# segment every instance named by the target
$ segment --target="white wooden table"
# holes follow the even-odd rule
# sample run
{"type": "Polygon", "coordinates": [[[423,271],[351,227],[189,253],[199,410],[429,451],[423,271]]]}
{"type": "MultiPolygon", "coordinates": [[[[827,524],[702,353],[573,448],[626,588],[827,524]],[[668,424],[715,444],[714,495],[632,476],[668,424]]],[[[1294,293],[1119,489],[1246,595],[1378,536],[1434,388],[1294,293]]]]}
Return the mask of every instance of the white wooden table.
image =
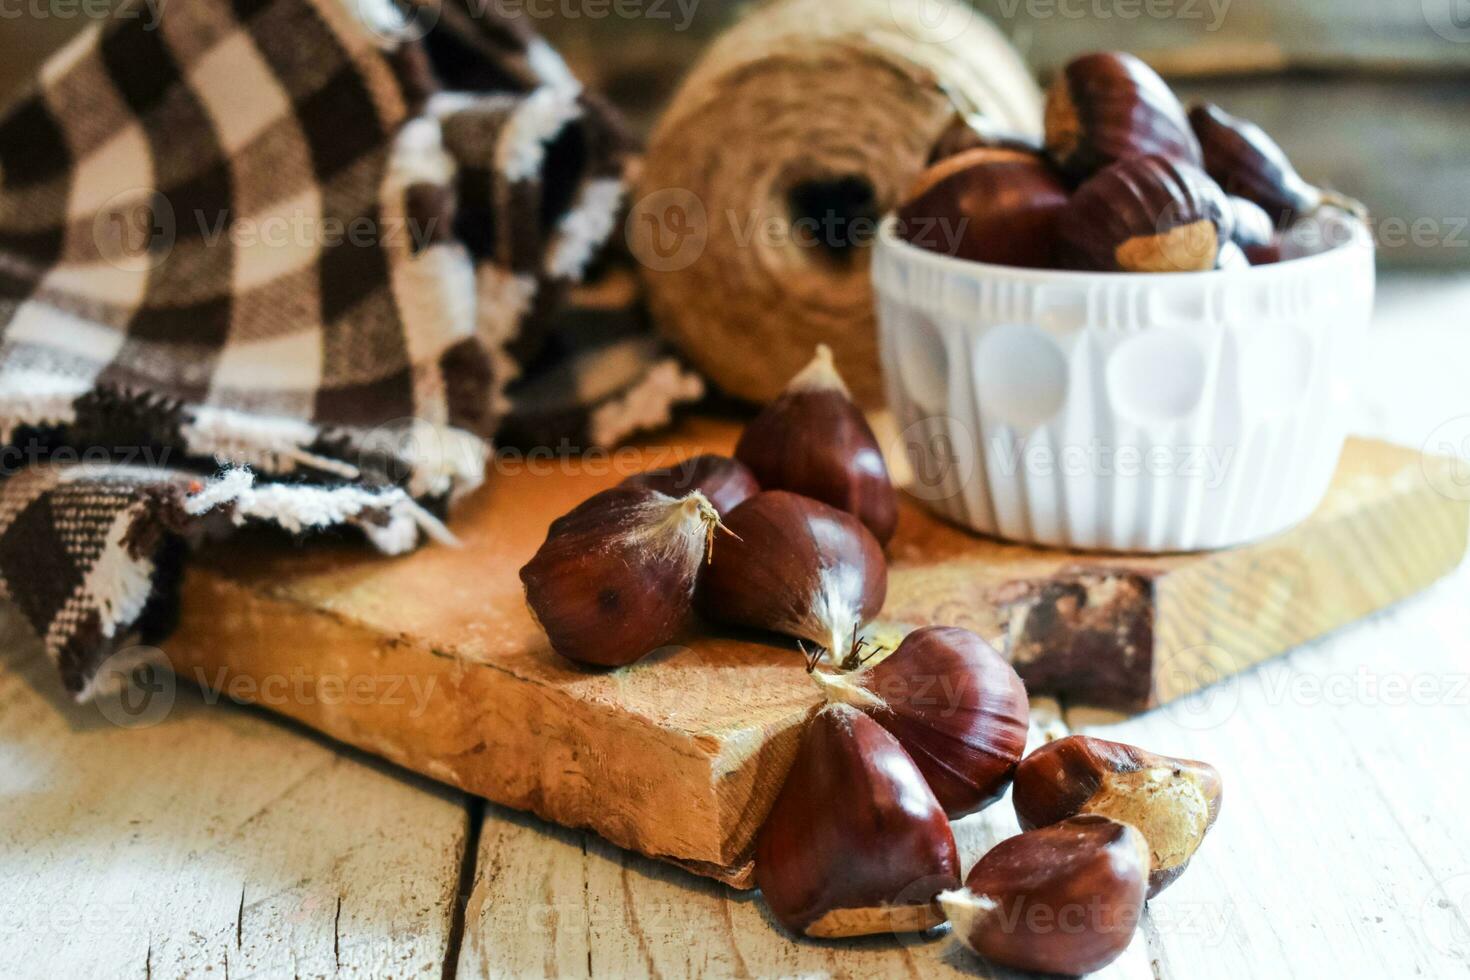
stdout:
{"type": "MultiPolygon", "coordinates": [[[[0,639],[0,977],[173,977],[382,976],[991,975],[946,935],[908,941],[794,942],[775,929],[757,899],[619,851],[596,838],[476,801],[331,743],[258,711],[205,701],[196,691],[179,689],[168,711],[145,726],[118,727],[116,707],[77,707],[63,698],[51,664],[13,628],[0,639]]],[[[1165,709],[1123,723],[1075,712],[1056,723],[1218,764],[1227,784],[1223,816],[1187,874],[1153,904],[1134,945],[1105,975],[1125,978],[1442,977],[1470,974],[1470,571],[1463,569],[1431,591],[1360,625],[1165,709]]],[[[1354,428],[1363,433],[1441,449],[1470,438],[1470,397],[1464,366],[1470,362],[1470,279],[1386,281],[1354,428]]],[[[967,865],[987,846],[1017,830],[1007,802],[958,826],[967,865]]]]}

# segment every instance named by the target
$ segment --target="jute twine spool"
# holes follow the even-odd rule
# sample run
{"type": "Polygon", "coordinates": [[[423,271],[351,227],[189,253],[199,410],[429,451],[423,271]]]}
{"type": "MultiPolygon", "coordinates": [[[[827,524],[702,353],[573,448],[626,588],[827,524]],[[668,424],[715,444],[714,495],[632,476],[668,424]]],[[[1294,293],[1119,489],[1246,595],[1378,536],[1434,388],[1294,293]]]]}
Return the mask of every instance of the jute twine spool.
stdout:
{"type": "Polygon", "coordinates": [[[685,81],[652,136],[629,226],[629,241],[642,264],[654,312],[665,331],[706,375],[730,394],[757,401],[770,400],[822,342],[832,345],[842,372],[859,399],[872,405],[882,400],[868,253],[877,218],[893,208],[924,164],[937,136],[957,111],[980,114],[1002,129],[1039,134],[1042,96],[1018,54],[991,24],[967,5],[949,0],[776,0],[757,8],[713,44],[685,81]]]}

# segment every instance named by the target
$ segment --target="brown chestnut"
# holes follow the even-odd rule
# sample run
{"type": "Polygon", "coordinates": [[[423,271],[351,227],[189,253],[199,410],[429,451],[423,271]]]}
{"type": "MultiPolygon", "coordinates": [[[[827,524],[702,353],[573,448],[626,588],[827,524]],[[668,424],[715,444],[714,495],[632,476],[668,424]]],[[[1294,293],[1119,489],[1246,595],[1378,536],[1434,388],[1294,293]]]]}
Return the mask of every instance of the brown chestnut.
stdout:
{"type": "Polygon", "coordinates": [[[1228,195],[1228,201],[1232,216],[1232,240],[1243,249],[1255,248],[1272,244],[1276,238],[1276,229],[1270,217],[1263,208],[1246,198],[1235,195],[1228,195]]]}
{"type": "Polygon", "coordinates": [[[754,875],[766,903],[780,922],[794,932],[826,938],[924,930],[944,921],[932,899],[939,893],[959,886],[959,862],[955,842],[945,815],[917,769],[891,734],[853,707],[837,703],[818,710],[806,726],[795,761],[757,838],[754,875]]]}
{"type": "Polygon", "coordinates": [[[916,764],[947,814],[953,819],[978,811],[1002,796],[1025,749],[1030,711],[1024,685],[1010,664],[978,635],[958,627],[928,626],[910,632],[892,653],[868,667],[849,673],[812,675],[830,701],[848,703],[865,711],[896,738],[916,764]]]}
{"type": "Polygon", "coordinates": [[[931,165],[965,151],[978,148],[998,148],[1019,150],[1038,155],[1042,149],[1039,143],[1032,137],[1019,133],[1001,129],[982,116],[957,113],[936,140],[926,165],[931,165]]]}
{"type": "Polygon", "coordinates": [[[1159,755],[1133,746],[1075,734],[1042,746],[1021,762],[1015,774],[1013,801],[1022,829],[1041,827],[1084,813],[1110,817],[1139,828],[1148,842],[1151,864],[1149,898],[1154,896],[1181,875],[1220,812],[1222,786],[1218,771],[1206,763],[1159,755]]]}
{"type": "Polygon", "coordinates": [[[721,541],[709,566],[703,571],[696,598],[697,609],[711,621],[769,630],[816,643],[835,664],[847,660],[855,648],[859,630],[880,612],[887,592],[887,567],[880,544],[854,516],[823,503],[786,491],[763,491],[737,507],[723,521],[732,537],[721,541]]]}
{"type": "Polygon", "coordinates": [[[760,486],[747,467],[735,459],[713,454],[705,454],[688,459],[672,466],[650,470],[630,476],[621,483],[625,486],[643,486],[676,498],[694,491],[702,493],[721,515],[726,514],[760,490],[760,486]]]}
{"type": "Polygon", "coordinates": [[[1311,185],[1298,174],[1279,144],[1257,125],[1232,115],[1214,104],[1204,103],[1190,108],[1188,119],[1202,146],[1204,168],[1228,193],[1248,199],[1263,208],[1275,224],[1282,226],[1325,205],[1339,207],[1361,217],[1366,217],[1366,209],[1360,202],[1311,185]]]}
{"type": "Polygon", "coordinates": [[[1243,251],[1250,265],[1254,266],[1274,264],[1281,261],[1283,257],[1282,247],[1278,241],[1274,241],[1265,245],[1244,247],[1243,251]]]}
{"type": "Polygon", "coordinates": [[[1042,155],[1027,150],[988,147],[968,150],[942,160],[922,173],[897,210],[899,236],[918,247],[972,261],[1031,268],[1050,268],[1054,263],[1056,220],[1067,202],[1067,189],[1042,155]]]}
{"type": "Polygon", "coordinates": [[[1048,90],[1045,108],[1045,146],[1056,166],[1075,184],[1113,163],[1133,157],[1156,155],[1200,167],[1203,162],[1201,150],[1182,106],[1166,82],[1150,67],[1130,53],[1098,52],[1077,57],[1065,66],[1048,90]]]}
{"type": "Polygon", "coordinates": [[[1102,170],[1079,187],[1058,221],[1058,259],[1065,268],[1096,271],[1155,272],[1201,271],[1216,268],[1224,245],[1233,233],[1233,216],[1225,193],[1203,172],[1190,164],[1177,162],[1161,156],[1142,156],[1123,160],[1102,170]]]}
{"type": "Polygon", "coordinates": [[[1046,973],[1079,975],[1099,970],[1117,958],[1129,946],[1143,911],[1149,854],[1143,837],[1135,828],[1102,816],[1077,817],[1005,840],[983,856],[966,878],[965,888],[938,896],[958,940],[988,961],[1001,966],[1046,973]]]}
{"type": "Polygon", "coordinates": [[[831,348],[820,344],[813,360],[789,382],[785,390],[746,427],[735,450],[735,457],[748,468],[763,489],[795,492],[851,513],[864,523],[881,544],[887,544],[895,531],[898,518],[898,499],[874,433],[835,368],[831,348]]]}
{"type": "Polygon", "coordinates": [[[519,572],[528,604],[558,654],[594,666],[623,666],[672,641],[688,619],[698,573],[710,552],[719,517],[713,506],[697,491],[678,500],[644,487],[619,487],[597,494],[552,523],[542,547],[519,572]]]}

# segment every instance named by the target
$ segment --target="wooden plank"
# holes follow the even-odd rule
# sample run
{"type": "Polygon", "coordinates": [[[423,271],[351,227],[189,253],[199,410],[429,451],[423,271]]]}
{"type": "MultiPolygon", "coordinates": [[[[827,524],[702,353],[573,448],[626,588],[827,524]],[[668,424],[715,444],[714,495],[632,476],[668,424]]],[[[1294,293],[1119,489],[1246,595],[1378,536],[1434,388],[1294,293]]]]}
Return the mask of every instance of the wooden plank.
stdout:
{"type": "MultiPolygon", "coordinates": [[[[758,897],[615,848],[591,834],[549,827],[511,811],[492,806],[485,817],[458,972],[461,980],[577,975],[629,977],[680,976],[776,977],[963,977],[980,975],[1019,980],[1026,974],[985,970],[943,927],[928,934],[835,941],[796,939],[774,922],[758,897]]],[[[967,868],[985,851],[1019,829],[1008,801],[955,824],[962,865],[967,868]]],[[[1142,931],[1122,958],[1097,976],[1106,980],[1150,980],[1147,941],[1142,931]]],[[[1044,701],[1035,714],[1048,718],[1044,701]]]]}
{"type": "Polygon", "coordinates": [[[53,665],[19,628],[0,631],[0,907],[0,960],[6,978],[262,976],[380,977],[437,974],[443,967],[467,827],[463,794],[387,768],[248,708],[209,704],[191,687],[164,686],[147,709],[128,714],[117,701],[79,707],[64,698],[53,665]]]}
{"type": "MultiPolygon", "coordinates": [[[[509,464],[454,514],[463,549],[429,548],[402,559],[385,559],[352,547],[288,549],[277,540],[229,542],[189,568],[179,631],[164,646],[177,671],[192,681],[271,708],[426,775],[571,827],[591,827],[613,843],[738,884],[749,884],[749,845],[790,761],[796,726],[818,697],[792,644],[743,634],[708,632],[616,673],[585,671],[555,656],[525,608],[516,571],[538,546],[551,519],[626,473],[733,442],[737,430],[729,423],[694,420],[663,445],[631,449],[615,459],[509,464]],[[261,681],[268,677],[298,678],[309,697],[274,698],[261,681]],[[365,685],[363,694],[343,690],[346,677],[365,685]]],[[[1205,685],[1420,588],[1453,566],[1463,552],[1470,505],[1441,496],[1425,480],[1419,454],[1382,444],[1353,442],[1343,458],[1338,489],[1307,524],[1265,544],[1218,553],[1150,558],[1078,554],[1019,547],[969,535],[908,503],[890,551],[893,570],[881,636],[897,636],[905,624],[962,624],[1004,645],[1032,692],[1136,710],[1205,685]],[[1236,660],[1221,661],[1222,635],[1236,660]]]]}
{"type": "MultiPolygon", "coordinates": [[[[1211,760],[1227,775],[1227,799],[1221,820],[1181,880],[1151,903],[1135,944],[1103,977],[1232,979],[1243,976],[1446,976],[1463,974],[1470,959],[1470,844],[1458,830],[1470,796],[1462,779],[1428,777],[1461,771],[1460,751],[1470,733],[1465,664],[1454,645],[1470,631],[1470,609],[1462,603],[1470,578],[1468,566],[1428,594],[1333,637],[1156,712],[1122,721],[1099,718],[1096,709],[1073,709],[1066,716],[1078,730],[1211,760]],[[1401,677],[1408,693],[1360,688],[1361,669],[1381,682],[1401,677]]],[[[486,816],[459,977],[560,976],[585,969],[592,975],[853,976],[1015,976],[976,962],[942,929],[930,936],[829,943],[792,938],[771,921],[756,898],[611,848],[591,835],[550,827],[494,807],[486,816]]],[[[1018,831],[1008,799],[956,826],[966,868],[991,845],[1018,831]]],[[[1045,700],[1033,706],[1034,717],[1047,718],[1045,700]]]]}
{"type": "Polygon", "coordinates": [[[1309,646],[1223,685],[1143,716],[1111,723],[1087,708],[1068,712],[1069,723],[1080,730],[1214,763],[1221,769],[1226,785],[1223,815],[1185,876],[1151,905],[1150,949],[1170,976],[1205,978],[1273,975],[1352,976],[1461,976],[1470,964],[1470,847],[1459,816],[1470,803],[1461,756],[1470,732],[1470,670],[1464,659],[1462,639],[1470,629],[1469,566],[1431,591],[1348,632],[1309,646]]]}

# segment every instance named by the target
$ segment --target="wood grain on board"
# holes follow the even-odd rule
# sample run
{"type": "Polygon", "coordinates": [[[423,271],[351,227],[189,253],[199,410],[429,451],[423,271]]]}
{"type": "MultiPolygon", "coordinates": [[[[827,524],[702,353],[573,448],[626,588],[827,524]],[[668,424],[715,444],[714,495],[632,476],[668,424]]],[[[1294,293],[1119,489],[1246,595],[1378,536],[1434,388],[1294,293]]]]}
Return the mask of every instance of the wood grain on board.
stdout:
{"type": "MultiPolygon", "coordinates": [[[[818,698],[793,645],[777,638],[727,633],[696,636],[618,672],[584,671],[553,654],[524,606],[516,570],[537,548],[551,519],[630,472],[733,443],[734,426],[695,420],[666,442],[609,458],[502,465],[485,490],[460,505],[453,522],[463,548],[431,547],[407,558],[384,559],[350,546],[283,549],[279,541],[235,542],[205,555],[187,573],[180,629],[164,646],[178,673],[201,686],[281,712],[325,733],[444,782],[568,826],[591,828],[613,843],[740,886],[749,885],[749,847],[789,763],[799,722],[818,698]]],[[[1007,649],[1034,694],[1131,711],[1170,701],[1421,589],[1455,565],[1466,548],[1467,504],[1438,494],[1424,477],[1420,455],[1382,443],[1353,442],[1345,453],[1334,490],[1315,516],[1295,531],[1249,547],[1220,553],[1143,558],[1051,552],[984,540],[906,506],[891,552],[893,568],[882,636],[928,621],[969,626],[1007,649]]]]}

